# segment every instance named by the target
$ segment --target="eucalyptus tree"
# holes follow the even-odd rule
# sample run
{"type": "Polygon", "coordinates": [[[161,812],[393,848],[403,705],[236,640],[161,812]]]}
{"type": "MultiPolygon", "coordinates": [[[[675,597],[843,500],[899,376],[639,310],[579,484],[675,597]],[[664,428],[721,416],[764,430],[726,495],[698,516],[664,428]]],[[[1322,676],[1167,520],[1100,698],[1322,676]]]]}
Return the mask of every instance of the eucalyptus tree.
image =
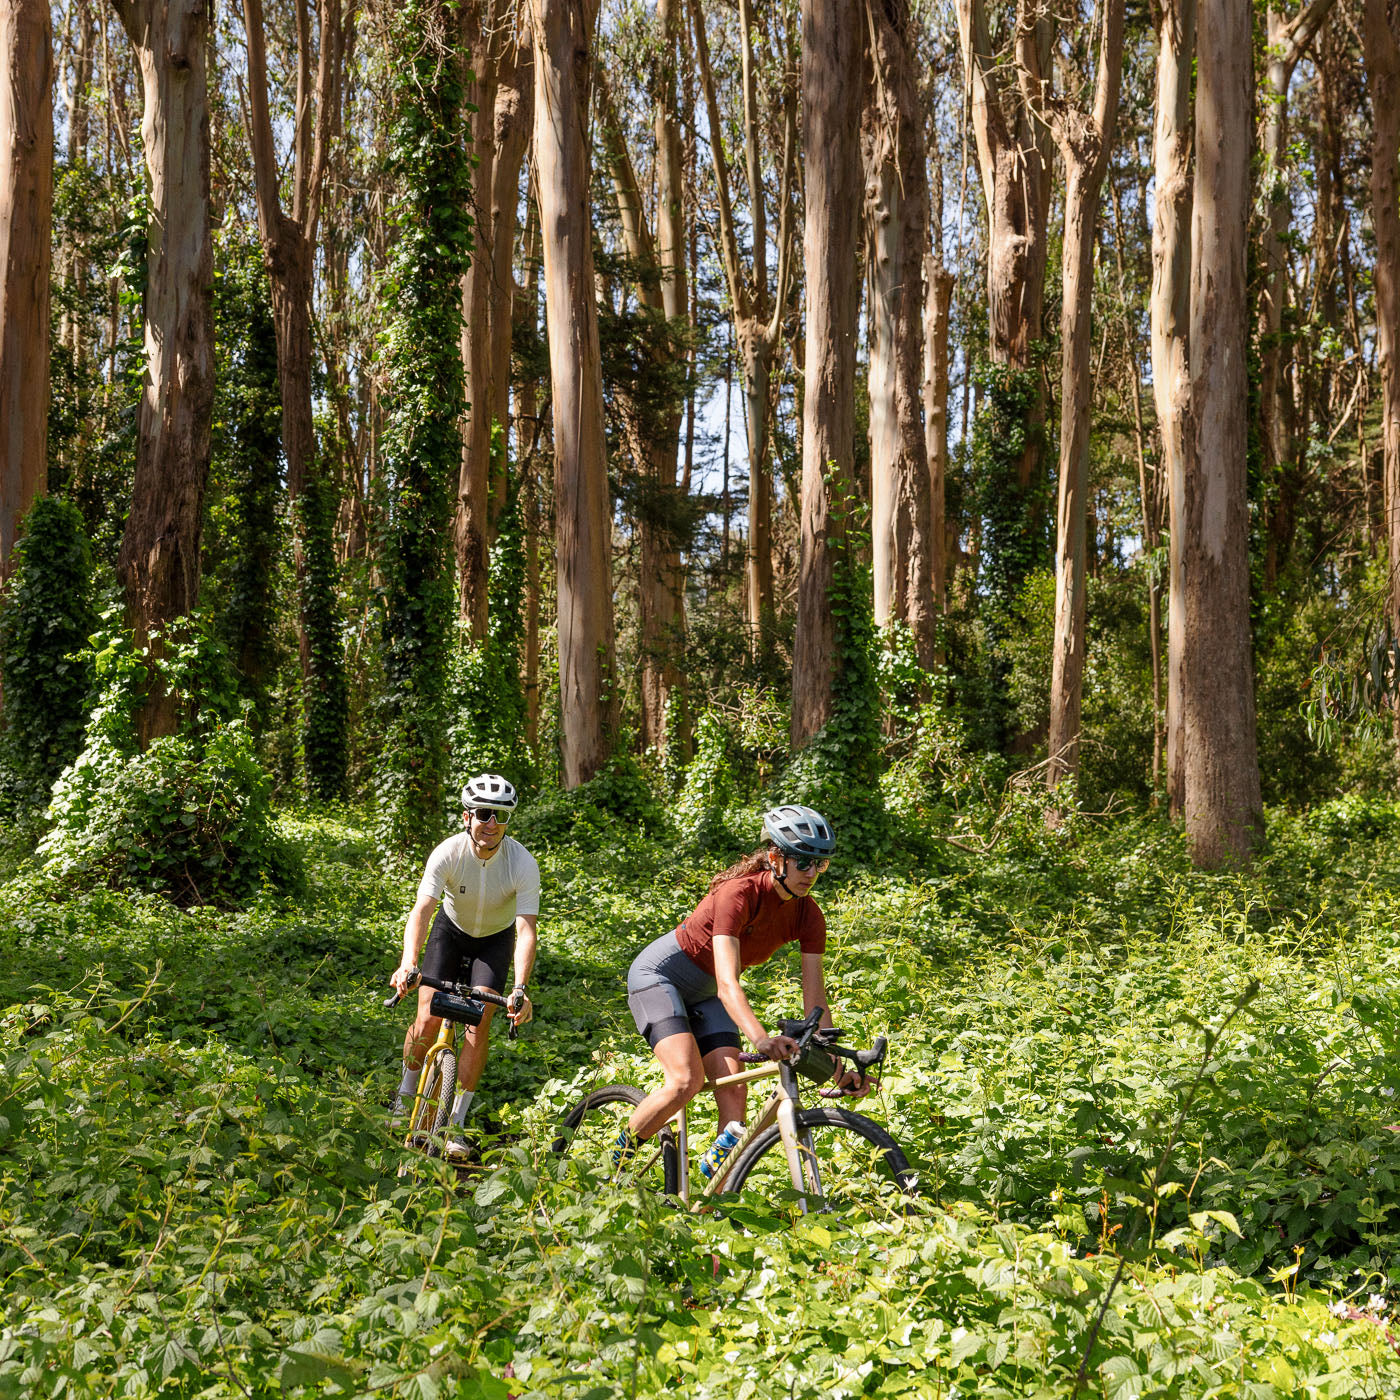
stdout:
{"type": "Polygon", "coordinates": [[[676,70],[680,32],[680,0],[658,0],[655,37],[652,127],[654,144],[655,230],[609,84],[599,72],[596,83],[604,162],[609,168],[637,301],[654,328],[646,343],[651,372],[644,383],[613,385],[613,399],[621,405],[624,429],[644,485],[637,504],[642,738],[643,746],[684,751],[687,727],[684,718],[685,580],[675,506],[681,422],[681,398],[667,390],[672,367],[681,362],[689,309],[683,167],[676,70]],[[680,728],[668,734],[673,719],[680,728]]]}
{"type": "Polygon", "coordinates": [[[1290,19],[1279,3],[1268,3],[1265,13],[1264,87],[1260,141],[1262,200],[1266,207],[1260,252],[1259,361],[1259,427],[1267,468],[1277,476],[1279,499],[1270,512],[1266,537],[1266,581],[1270,587],[1291,542],[1301,443],[1284,345],[1285,315],[1289,294],[1287,251],[1292,215],[1290,136],[1290,92],[1296,68],[1333,6],[1333,0],[1309,0],[1290,19]]]}
{"type": "Polygon", "coordinates": [[[32,501],[45,489],[49,384],[49,284],[53,181],[51,28],[48,0],[0,0],[0,584],[9,574],[18,525],[32,501]]]}
{"type": "Polygon", "coordinates": [[[804,249],[806,303],[800,543],[796,628],[793,651],[792,745],[801,748],[831,717],[837,661],[836,622],[829,603],[833,578],[833,537],[846,535],[845,502],[853,476],[856,339],[860,286],[855,271],[862,196],[859,137],[865,61],[864,16],[861,5],[802,0],[802,146],[806,155],[804,249]]]}
{"type": "MultiPolygon", "coordinates": [[[[1041,92],[1050,91],[1053,21],[1049,7],[1018,0],[1013,14],[1004,4],[993,11],[987,0],[956,0],[959,33],[987,222],[987,303],[988,349],[992,361],[1020,372],[1032,369],[1041,329],[1048,244],[1047,230],[1052,181],[1051,138],[1046,126],[1036,119],[1010,74],[1018,66],[1041,92]],[[1015,64],[1007,63],[1006,48],[1015,47],[1015,64]]],[[[1044,405],[1038,389],[1027,397],[1024,440],[1015,467],[1015,478],[997,486],[1015,497],[1024,511],[1033,510],[1034,487],[1040,471],[1039,427],[1044,422],[1044,405]]]]}
{"type": "MultiPolygon", "coordinates": [[[[1381,384],[1385,538],[1388,562],[1387,613],[1392,636],[1400,636],[1400,4],[1395,0],[1365,0],[1363,34],[1367,83],[1372,106],[1371,211],[1376,238],[1375,293],[1381,384]]],[[[1395,740],[1400,747],[1400,707],[1395,706],[1395,740]]]]}
{"type": "MultiPolygon", "coordinates": [[[[718,244],[743,379],[749,484],[745,609],[754,655],[767,656],[773,647],[775,618],[772,520],[773,498],[771,450],[772,380],[795,274],[798,99],[790,36],[778,53],[765,52],[753,0],[739,0],[738,7],[744,163],[751,234],[749,265],[743,262],[725,136],[705,18],[700,0],[690,0],[697,69],[706,110],[719,237],[718,244]],[[777,262],[771,286],[768,267],[770,249],[768,195],[764,166],[767,130],[776,122],[781,124],[782,140],[778,171],[777,226],[773,241],[777,262]],[[777,71],[776,93],[761,102],[759,75],[766,62],[777,71]]],[[[791,36],[791,20],[785,6],[773,6],[769,16],[791,36]]]]}
{"type": "Polygon", "coordinates": [[[338,604],[334,539],[337,497],[327,464],[318,450],[312,400],[313,352],[311,328],[315,254],[331,138],[340,102],[347,26],[354,18],[344,12],[345,0],[318,0],[316,41],[312,41],[311,0],[295,0],[296,42],[296,91],[291,137],[291,209],[284,211],[280,186],[281,167],[270,117],[263,0],[243,0],[247,55],[249,132],[259,230],[271,281],[282,414],[282,447],[287,465],[287,490],[292,510],[302,688],[302,747],[307,788],[318,799],[342,796],[346,786],[348,702],[338,604]]]}
{"type": "Polygon", "coordinates": [[[562,776],[566,787],[575,787],[597,774],[611,754],[615,724],[615,647],[611,570],[611,520],[590,208],[587,118],[596,0],[531,0],[535,79],[534,172],[540,215],[551,382],[555,480],[556,570],[562,776]]]}
{"type": "Polygon", "coordinates": [[[864,212],[868,288],[870,440],[874,621],[883,627],[897,620],[910,628],[921,665],[931,669],[935,663],[937,595],[935,577],[942,569],[942,542],[933,529],[928,451],[923,416],[924,356],[922,271],[929,227],[928,174],[908,0],[865,0],[870,50],[861,131],[865,184],[864,212]]]}
{"type": "Polygon", "coordinates": [[[532,33],[521,0],[472,0],[462,7],[464,61],[468,63],[467,84],[471,142],[476,164],[473,190],[474,256],[462,279],[462,355],[468,401],[454,525],[454,544],[458,568],[458,614],[478,642],[487,636],[487,580],[494,523],[505,497],[504,456],[493,454],[493,430],[507,440],[514,259],[521,171],[533,123],[532,33]]]}
{"type": "Polygon", "coordinates": [[[1105,0],[1099,19],[1099,41],[1091,109],[1050,94],[1044,81],[1035,79],[1034,35],[1023,26],[1017,46],[1025,101],[1051,129],[1065,168],[1061,336],[1061,413],[1058,487],[1056,592],[1047,781],[1051,789],[1078,769],[1086,632],[1086,515],[1091,397],[1090,322],[1098,204],[1115,132],[1123,52],[1124,0],[1105,0]]]}
{"type": "Polygon", "coordinates": [[[1195,863],[1207,867],[1247,860],[1262,828],[1249,596],[1247,468],[1248,389],[1246,272],[1253,86],[1250,7],[1241,0],[1199,0],[1190,326],[1192,436],[1186,457],[1182,567],[1185,622],[1183,677],[1186,830],[1195,863]]]}
{"type": "Polygon", "coordinates": [[[375,772],[380,842],[391,851],[438,831],[446,814],[447,667],[452,633],[453,597],[450,538],[453,489],[460,463],[463,396],[460,281],[471,247],[469,166],[464,152],[465,118],[456,8],[451,0],[407,0],[388,14],[387,50],[392,88],[388,147],[398,187],[392,215],[395,237],[385,298],[391,310],[384,369],[386,413],[382,451],[387,501],[377,561],[381,582],[384,654],[383,741],[375,772]]]}
{"type": "Polygon", "coordinates": [[[1154,153],[1155,189],[1152,232],[1151,351],[1153,392],[1168,502],[1168,651],[1165,752],[1166,783],[1171,816],[1182,816],[1185,798],[1185,735],[1182,685],[1186,611],[1182,563],[1186,523],[1184,496],[1190,420],[1190,328],[1192,185],[1194,138],[1192,89],[1197,0],[1161,0],[1156,78],[1154,153]]]}
{"type": "MultiPolygon", "coordinates": [[[[140,642],[193,610],[198,599],[203,498],[208,475],[213,392],[209,116],[206,64],[209,41],[209,7],[201,0],[112,0],[136,53],[142,80],[144,111],[141,127],[148,181],[147,266],[143,316],[146,360],[131,503],[117,563],[131,625],[140,642]]],[[[137,718],[140,742],[174,731],[178,719],[173,696],[153,689],[137,718]]]]}

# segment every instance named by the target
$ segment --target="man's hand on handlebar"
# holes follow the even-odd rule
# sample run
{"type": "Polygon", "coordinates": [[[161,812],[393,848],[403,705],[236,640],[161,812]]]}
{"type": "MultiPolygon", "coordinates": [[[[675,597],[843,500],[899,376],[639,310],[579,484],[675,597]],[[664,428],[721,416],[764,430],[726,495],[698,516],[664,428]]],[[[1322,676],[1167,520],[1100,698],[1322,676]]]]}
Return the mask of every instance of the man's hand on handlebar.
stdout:
{"type": "Polygon", "coordinates": [[[789,1060],[799,1052],[798,1042],[789,1036],[778,1035],[776,1036],[765,1036],[755,1043],[755,1051],[769,1060],[776,1061],[789,1060]]]}
{"type": "Polygon", "coordinates": [[[533,1017],[533,1007],[525,987],[517,985],[508,997],[506,1011],[512,1025],[517,1028],[531,1021],[533,1017]]]}
{"type": "Polygon", "coordinates": [[[411,963],[403,963],[391,974],[390,983],[401,996],[410,991],[419,979],[419,969],[411,963]]]}

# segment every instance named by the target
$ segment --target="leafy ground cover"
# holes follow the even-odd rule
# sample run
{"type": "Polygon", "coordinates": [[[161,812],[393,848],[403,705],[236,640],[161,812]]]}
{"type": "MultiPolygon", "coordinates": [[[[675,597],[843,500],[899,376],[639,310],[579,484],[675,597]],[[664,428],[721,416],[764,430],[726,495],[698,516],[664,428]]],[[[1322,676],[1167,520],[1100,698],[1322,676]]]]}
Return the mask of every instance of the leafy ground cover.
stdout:
{"type": "MultiPolygon", "coordinates": [[[[514,1045],[496,1045],[480,1097],[500,1130],[469,1177],[427,1162],[400,1178],[402,1154],[382,1123],[403,1019],[379,1007],[417,872],[378,870],[359,815],[283,818],[283,836],[304,851],[305,884],[294,897],[266,892],[240,912],[176,908],[155,896],[68,887],[20,864],[0,891],[0,1396],[646,1396],[1070,1396],[1169,1396],[1384,1396],[1400,1391],[1400,1103],[1399,807],[1350,799],[1305,815],[1273,818],[1268,856],[1250,877],[1193,875],[1171,830],[1140,818],[1048,836],[1034,823],[1005,828],[989,852],[935,844],[881,867],[824,876],[832,997],[854,1038],[890,1034],[895,1053],[871,1115],[890,1124],[921,1173],[921,1197],[910,1210],[873,1193],[859,1218],[792,1220],[788,1202],[745,1200],[723,1215],[692,1215],[564,1169],[546,1153],[551,1124],[590,1081],[653,1078],[626,1011],[622,977],[634,950],[692,905],[716,859],[677,859],[673,841],[542,816],[533,835],[546,878],[536,1024],[514,1045]]],[[[748,983],[761,1016],[797,1009],[795,967],[779,958],[748,983]]]]}

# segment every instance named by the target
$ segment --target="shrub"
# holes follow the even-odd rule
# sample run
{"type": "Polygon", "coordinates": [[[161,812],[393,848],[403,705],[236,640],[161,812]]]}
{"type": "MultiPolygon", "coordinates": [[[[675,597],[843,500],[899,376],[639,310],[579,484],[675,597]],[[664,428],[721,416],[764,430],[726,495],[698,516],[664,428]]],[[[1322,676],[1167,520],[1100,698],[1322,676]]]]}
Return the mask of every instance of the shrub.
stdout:
{"type": "Polygon", "coordinates": [[[225,903],[250,897],[266,878],[284,884],[293,874],[292,858],[273,826],[270,778],[257,759],[249,726],[234,702],[234,683],[223,652],[207,634],[196,628],[181,636],[166,636],[161,658],[135,646],[125,634],[111,635],[94,660],[100,690],[82,750],[55,784],[47,815],[53,826],[37,848],[51,872],[66,881],[85,879],[162,891],[181,904],[225,903]],[[156,739],[142,752],[135,738],[134,715],[154,667],[188,716],[181,732],[156,739]]]}
{"type": "Polygon", "coordinates": [[[732,809],[735,799],[734,773],[730,759],[730,735],[722,720],[713,710],[706,710],[700,717],[694,732],[695,755],[686,769],[676,814],[677,823],[683,834],[702,849],[731,847],[735,841],[726,824],[726,815],[732,809]]]}
{"type": "Polygon", "coordinates": [[[43,496],[30,507],[15,553],[16,569],[0,601],[0,664],[4,677],[4,732],[0,760],[0,810],[41,805],[52,783],[81,747],[86,707],[91,683],[91,657],[87,641],[97,622],[92,602],[92,563],[86,531],[79,510],[66,500],[43,496]]]}

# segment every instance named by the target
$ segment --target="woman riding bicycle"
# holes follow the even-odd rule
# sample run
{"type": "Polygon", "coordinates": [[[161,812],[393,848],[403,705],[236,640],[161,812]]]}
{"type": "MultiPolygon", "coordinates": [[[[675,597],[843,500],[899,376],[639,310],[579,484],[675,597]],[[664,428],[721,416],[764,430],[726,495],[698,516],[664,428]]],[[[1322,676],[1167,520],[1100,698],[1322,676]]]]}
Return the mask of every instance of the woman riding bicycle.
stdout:
{"type": "MultiPolygon", "coordinates": [[[[823,967],[826,933],[825,918],[810,893],[818,876],[827,868],[836,843],[831,828],[821,815],[807,806],[784,805],[767,812],[762,821],[767,844],[716,876],[698,906],[676,929],[655,940],[636,957],[628,973],[628,1002],[639,1031],[645,1036],[664,1072],[664,1083],[636,1107],[618,1143],[618,1160],[631,1155],[637,1144],[657,1131],[710,1080],[739,1072],[741,1034],[769,1060],[787,1059],[799,1048],[789,1036],[769,1034],[756,1017],[739,982],[740,970],[763,963],[786,942],[799,943],[804,1011],[828,1006],[823,967]]],[[[720,1124],[745,1118],[746,1084],[715,1086],[720,1124]]],[[[849,1070],[840,1080],[841,1087],[858,1089],[861,1077],[849,1070]]],[[[822,1025],[832,1024],[824,1011],[822,1025]]]]}

